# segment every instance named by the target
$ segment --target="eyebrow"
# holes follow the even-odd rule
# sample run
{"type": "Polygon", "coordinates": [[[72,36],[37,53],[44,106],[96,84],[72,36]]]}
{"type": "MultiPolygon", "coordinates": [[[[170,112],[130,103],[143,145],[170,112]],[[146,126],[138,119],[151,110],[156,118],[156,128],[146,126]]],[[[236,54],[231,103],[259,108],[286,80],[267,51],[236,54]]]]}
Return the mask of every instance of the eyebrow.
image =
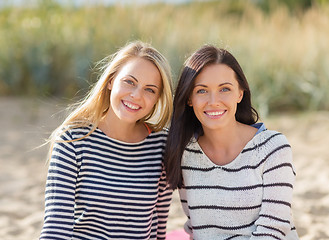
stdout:
{"type": "Polygon", "coordinates": [[[127,75],[133,78],[134,80],[138,82],[138,80],[132,75],[127,75]]]}
{"type": "MultiPolygon", "coordinates": [[[[227,84],[230,85],[234,86],[233,85],[233,84],[229,82],[224,82],[226,83],[222,83],[217,86],[220,87],[227,84]]],[[[207,85],[201,84],[197,84],[193,87],[209,87],[207,85]]]]}
{"type": "Polygon", "coordinates": [[[228,85],[232,85],[233,87],[233,84],[229,82],[225,82],[225,83],[220,84],[217,86],[222,86],[228,84],[228,85]]]}
{"type": "MultiPolygon", "coordinates": [[[[151,84],[147,84],[149,85],[145,85],[149,87],[154,87],[158,89],[159,89],[159,87],[155,85],[151,84]]],[[[132,75],[127,75],[133,78],[137,83],[139,81],[132,75]]]]}
{"type": "Polygon", "coordinates": [[[158,89],[159,89],[159,87],[155,85],[149,84],[150,85],[145,85],[149,87],[154,87],[158,89]]]}

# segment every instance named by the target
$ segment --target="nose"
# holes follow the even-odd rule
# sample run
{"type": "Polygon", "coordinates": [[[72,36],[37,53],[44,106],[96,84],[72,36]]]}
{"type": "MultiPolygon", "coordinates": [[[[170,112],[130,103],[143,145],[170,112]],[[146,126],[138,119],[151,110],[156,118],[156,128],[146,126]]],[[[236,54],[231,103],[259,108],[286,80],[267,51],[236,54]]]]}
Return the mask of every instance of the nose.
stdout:
{"type": "Polygon", "coordinates": [[[220,102],[220,97],[218,93],[211,93],[209,96],[208,104],[212,106],[217,106],[220,102]]]}
{"type": "Polygon", "coordinates": [[[130,96],[135,99],[140,99],[142,95],[142,90],[138,88],[136,88],[131,92],[130,96]]]}

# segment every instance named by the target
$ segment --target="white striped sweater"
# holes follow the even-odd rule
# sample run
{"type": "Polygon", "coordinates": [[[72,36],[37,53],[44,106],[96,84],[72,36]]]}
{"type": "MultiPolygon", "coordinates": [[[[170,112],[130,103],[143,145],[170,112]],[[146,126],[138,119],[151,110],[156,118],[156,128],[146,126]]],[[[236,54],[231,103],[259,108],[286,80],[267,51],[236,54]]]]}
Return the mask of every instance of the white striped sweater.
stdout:
{"type": "MultiPolygon", "coordinates": [[[[167,133],[163,131],[152,133],[142,141],[138,143],[126,143],[108,137],[100,129],[96,129],[91,135],[79,141],[56,143],[54,147],[49,167],[46,185],[44,225],[39,239],[165,239],[167,218],[171,199],[172,191],[167,188],[166,180],[162,160],[167,133]]],[[[68,131],[61,136],[61,140],[71,140],[85,136],[90,128],[79,128],[68,131]]]]}
{"type": "Polygon", "coordinates": [[[257,134],[247,144],[239,155],[231,162],[223,166],[216,165],[205,155],[195,138],[187,147],[183,154],[182,163],[183,178],[185,186],[179,191],[184,211],[189,218],[185,225],[185,230],[195,239],[227,240],[232,239],[236,240],[267,239],[271,240],[276,239],[299,239],[292,221],[291,206],[293,186],[296,175],[292,163],[292,155],[291,148],[284,135],[274,131],[266,130],[257,134]]]}

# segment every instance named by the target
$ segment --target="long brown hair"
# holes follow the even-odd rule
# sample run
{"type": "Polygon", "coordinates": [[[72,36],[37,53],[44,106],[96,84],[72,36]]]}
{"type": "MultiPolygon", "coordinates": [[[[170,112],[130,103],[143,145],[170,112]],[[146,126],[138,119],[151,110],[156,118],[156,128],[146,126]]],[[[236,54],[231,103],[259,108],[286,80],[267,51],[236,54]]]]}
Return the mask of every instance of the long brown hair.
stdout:
{"type": "Polygon", "coordinates": [[[202,71],[204,67],[214,64],[224,64],[231,68],[235,73],[236,77],[240,87],[244,92],[242,100],[237,106],[237,110],[235,116],[237,121],[249,125],[257,122],[259,117],[257,112],[251,105],[251,95],[249,85],[241,67],[233,55],[226,50],[210,45],[205,45],[190,56],[184,64],[175,93],[173,113],[166,148],[164,162],[166,168],[168,181],[171,188],[174,189],[182,187],[181,159],[185,148],[196,132],[199,136],[203,134],[203,132],[201,124],[195,115],[192,107],[188,106],[187,102],[191,94],[194,87],[194,83],[197,76],[202,71]]]}

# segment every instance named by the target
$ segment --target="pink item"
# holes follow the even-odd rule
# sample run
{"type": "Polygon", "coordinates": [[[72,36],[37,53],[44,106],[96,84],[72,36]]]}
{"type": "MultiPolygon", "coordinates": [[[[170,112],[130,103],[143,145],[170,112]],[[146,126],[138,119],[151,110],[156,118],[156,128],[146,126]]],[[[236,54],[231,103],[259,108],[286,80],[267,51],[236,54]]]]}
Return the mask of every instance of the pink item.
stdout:
{"type": "Polygon", "coordinates": [[[166,235],[166,240],[188,240],[190,239],[188,234],[182,229],[180,230],[176,230],[171,232],[166,235]]]}

